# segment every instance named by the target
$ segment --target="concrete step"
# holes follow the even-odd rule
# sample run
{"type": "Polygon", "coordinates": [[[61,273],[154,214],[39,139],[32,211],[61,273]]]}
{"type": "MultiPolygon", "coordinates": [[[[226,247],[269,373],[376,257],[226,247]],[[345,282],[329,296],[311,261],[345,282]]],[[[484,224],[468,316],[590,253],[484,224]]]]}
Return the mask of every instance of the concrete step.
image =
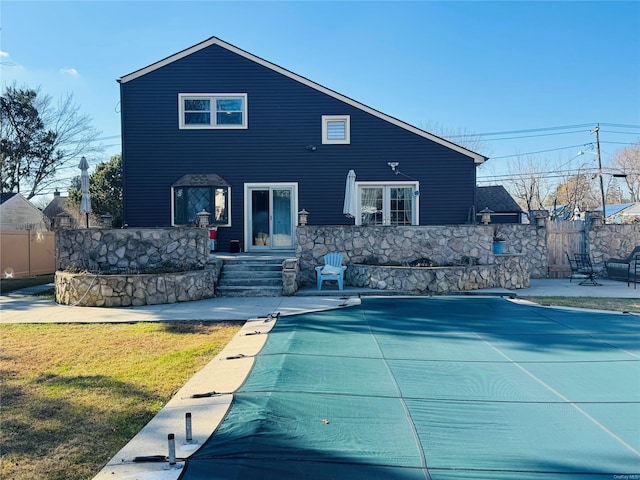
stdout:
{"type": "Polygon", "coordinates": [[[225,272],[238,271],[242,272],[265,271],[272,271],[276,272],[282,270],[282,265],[280,264],[247,263],[244,262],[240,263],[227,263],[225,262],[223,266],[223,275],[225,272]]]}
{"type": "Polygon", "coordinates": [[[223,257],[224,262],[216,291],[218,296],[231,297],[272,296],[282,296],[282,264],[285,258],[275,258],[271,256],[241,256],[239,257],[223,257]]]}
{"type": "Polygon", "coordinates": [[[222,274],[220,280],[238,281],[247,280],[254,280],[259,282],[264,281],[276,280],[278,281],[282,280],[282,272],[236,272],[228,274],[222,274]]]}
{"type": "Polygon", "coordinates": [[[278,286],[282,289],[282,280],[281,276],[273,278],[250,278],[246,277],[234,278],[229,278],[224,276],[219,280],[218,285],[219,287],[224,286],[246,286],[265,287],[278,286]]]}
{"type": "Polygon", "coordinates": [[[218,286],[216,289],[217,296],[232,297],[267,297],[282,296],[282,285],[278,286],[218,286]]]}

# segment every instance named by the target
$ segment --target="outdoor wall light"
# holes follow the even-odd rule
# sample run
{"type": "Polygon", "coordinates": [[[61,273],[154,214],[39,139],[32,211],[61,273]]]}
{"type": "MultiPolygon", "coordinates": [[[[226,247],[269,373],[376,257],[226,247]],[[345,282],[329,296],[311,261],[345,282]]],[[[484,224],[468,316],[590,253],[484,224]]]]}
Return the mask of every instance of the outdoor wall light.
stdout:
{"type": "Polygon", "coordinates": [[[397,170],[398,165],[399,167],[399,162],[388,162],[387,164],[396,175],[399,173],[397,170]]]}
{"type": "Polygon", "coordinates": [[[309,212],[308,212],[304,209],[298,212],[298,214],[299,226],[303,226],[307,225],[309,212]]]}

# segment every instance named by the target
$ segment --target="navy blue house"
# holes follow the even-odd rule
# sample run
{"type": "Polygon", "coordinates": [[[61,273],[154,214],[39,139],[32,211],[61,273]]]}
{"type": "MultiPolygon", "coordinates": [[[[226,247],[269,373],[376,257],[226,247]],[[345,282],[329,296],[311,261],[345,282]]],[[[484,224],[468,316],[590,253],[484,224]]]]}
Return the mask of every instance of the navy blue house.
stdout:
{"type": "Polygon", "coordinates": [[[211,212],[210,223],[217,225],[220,250],[228,249],[231,240],[239,240],[244,251],[289,250],[293,249],[299,209],[309,211],[309,225],[427,225],[468,223],[473,217],[476,192],[476,167],[487,158],[380,112],[214,37],[120,78],[124,188],[124,222],[133,227],[193,225],[198,211],[211,212]],[[351,169],[356,173],[353,218],[343,214],[347,176],[351,169]]]}

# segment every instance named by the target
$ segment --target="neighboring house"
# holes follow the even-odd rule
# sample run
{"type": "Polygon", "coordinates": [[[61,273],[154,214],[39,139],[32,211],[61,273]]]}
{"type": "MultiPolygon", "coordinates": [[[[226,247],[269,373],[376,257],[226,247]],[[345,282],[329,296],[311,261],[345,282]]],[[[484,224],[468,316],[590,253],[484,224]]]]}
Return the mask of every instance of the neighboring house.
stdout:
{"type": "Polygon", "coordinates": [[[521,208],[513,198],[503,186],[489,186],[477,187],[476,194],[476,210],[477,220],[479,223],[481,216],[481,210],[487,208],[492,211],[491,218],[491,223],[521,223],[521,220],[523,212],[521,208]]]}
{"type": "MultiPolygon", "coordinates": [[[[640,220],[640,204],[628,203],[622,204],[606,204],[605,214],[607,223],[633,223],[640,220]]],[[[602,212],[602,207],[598,207],[596,211],[602,212]]]]}
{"type": "Polygon", "coordinates": [[[10,192],[12,193],[2,193],[0,196],[0,230],[49,230],[49,224],[48,220],[41,211],[28,200],[18,193],[10,192]]]}
{"type": "Polygon", "coordinates": [[[82,228],[84,227],[79,216],[80,212],[76,209],[70,208],[67,196],[61,196],[60,192],[56,190],[54,193],[54,197],[45,208],[43,212],[49,219],[53,230],[68,228],[82,228]]]}
{"type": "Polygon", "coordinates": [[[634,203],[629,205],[612,217],[613,223],[640,223],[640,203],[634,203]]]}
{"type": "MultiPolygon", "coordinates": [[[[210,223],[218,226],[218,240],[222,251],[234,240],[238,240],[246,251],[293,249],[299,209],[309,211],[309,225],[423,225],[468,223],[476,202],[476,167],[487,158],[376,110],[214,37],[120,78],[124,191],[124,222],[133,227],[192,225],[203,209],[212,214],[210,223]],[[357,174],[355,220],[343,214],[346,178],[351,169],[357,174]]],[[[388,88],[402,88],[400,84],[388,88]]]]}

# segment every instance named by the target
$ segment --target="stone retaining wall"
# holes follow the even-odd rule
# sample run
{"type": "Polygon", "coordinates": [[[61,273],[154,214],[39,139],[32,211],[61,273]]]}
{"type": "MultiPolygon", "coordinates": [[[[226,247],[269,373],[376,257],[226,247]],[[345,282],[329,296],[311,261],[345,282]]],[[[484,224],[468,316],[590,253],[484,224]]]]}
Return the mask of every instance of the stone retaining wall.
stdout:
{"type": "Polygon", "coordinates": [[[604,269],[606,260],[610,258],[624,258],[631,253],[636,246],[640,246],[640,224],[627,224],[623,225],[613,224],[607,224],[605,225],[595,225],[590,228],[587,234],[587,252],[590,253],[594,263],[597,268],[604,269]]]}
{"type": "Polygon", "coordinates": [[[206,299],[215,297],[215,287],[221,271],[222,261],[218,260],[208,268],[201,270],[176,273],[153,274],[115,275],[98,275],[86,273],[77,274],[58,271],[55,275],[56,302],[66,305],[109,307],[123,307],[173,303],[206,299]]]}
{"type": "MultiPolygon", "coordinates": [[[[356,226],[307,226],[297,228],[297,247],[296,254],[300,261],[299,284],[310,285],[315,282],[314,267],[322,264],[324,255],[333,251],[343,253],[345,265],[349,265],[347,273],[353,264],[405,264],[418,258],[426,257],[440,264],[460,264],[463,257],[476,257],[481,267],[495,265],[499,256],[492,254],[494,226],[474,225],[455,225],[451,226],[360,227],[356,226]]],[[[529,276],[538,277],[546,276],[548,269],[545,231],[530,225],[499,225],[500,231],[507,239],[505,253],[512,255],[520,254],[527,259],[522,262],[518,261],[518,269],[527,267],[529,276]]],[[[496,285],[508,284],[511,280],[505,278],[495,279],[496,285]]],[[[510,275],[505,266],[495,271],[502,275],[510,275]]],[[[524,282],[518,270],[517,279],[511,283],[518,284],[524,282]]],[[[352,286],[351,276],[345,281],[352,286]]]]}
{"type": "Polygon", "coordinates": [[[207,230],[194,228],[143,228],[139,229],[129,228],[127,229],[99,229],[61,230],[56,233],[56,254],[58,271],[70,268],[95,272],[135,272],[170,267],[179,268],[185,271],[201,269],[207,264],[209,251],[207,230]]]}
{"type": "Polygon", "coordinates": [[[485,288],[501,287],[510,289],[525,288],[529,286],[528,264],[524,255],[502,255],[497,258],[495,263],[491,265],[440,267],[404,267],[363,265],[353,264],[349,266],[345,273],[345,282],[352,286],[371,288],[375,289],[399,291],[411,294],[446,293],[456,291],[467,291],[485,288]]]}

